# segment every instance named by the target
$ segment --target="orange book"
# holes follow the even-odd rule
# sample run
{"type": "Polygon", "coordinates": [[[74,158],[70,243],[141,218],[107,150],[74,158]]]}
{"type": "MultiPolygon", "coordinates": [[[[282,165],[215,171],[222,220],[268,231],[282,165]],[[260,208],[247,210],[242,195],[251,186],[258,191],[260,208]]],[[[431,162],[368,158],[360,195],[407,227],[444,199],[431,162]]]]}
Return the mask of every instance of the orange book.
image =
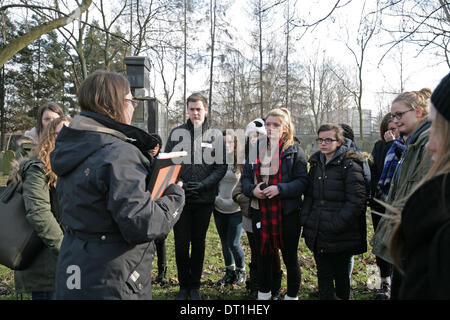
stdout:
{"type": "Polygon", "coordinates": [[[180,152],[160,153],[156,159],[153,165],[151,177],[149,183],[149,189],[151,192],[151,200],[159,199],[163,193],[166,188],[171,184],[176,182],[182,165],[181,163],[179,164],[173,162],[173,159],[180,157],[186,156],[188,152],[182,151],[180,152]]]}

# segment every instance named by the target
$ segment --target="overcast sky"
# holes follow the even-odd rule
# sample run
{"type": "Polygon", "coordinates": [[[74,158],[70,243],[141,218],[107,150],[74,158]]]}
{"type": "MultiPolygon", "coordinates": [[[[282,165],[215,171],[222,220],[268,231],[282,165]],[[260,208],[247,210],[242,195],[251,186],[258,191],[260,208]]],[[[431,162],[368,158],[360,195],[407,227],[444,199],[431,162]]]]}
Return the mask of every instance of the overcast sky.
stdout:
{"type": "MultiPolygon", "coordinates": [[[[356,49],[356,33],[358,28],[364,1],[360,0],[353,0],[347,5],[336,10],[331,17],[309,31],[300,39],[296,43],[296,51],[291,57],[291,61],[303,61],[310,56],[322,52],[334,60],[346,65],[351,68],[356,68],[354,58],[345,44],[347,37],[351,46],[356,49]]],[[[399,91],[400,87],[400,69],[398,61],[399,48],[394,49],[379,63],[381,58],[386,52],[388,48],[387,44],[393,37],[384,33],[374,37],[370,42],[367,51],[363,76],[364,86],[363,106],[377,111],[381,99],[383,105],[389,105],[392,96],[381,96],[379,92],[399,91]]],[[[403,69],[404,87],[405,91],[419,90],[424,87],[434,89],[439,82],[449,71],[447,65],[442,61],[442,57],[436,58],[435,52],[424,52],[417,57],[418,47],[411,44],[405,44],[403,48],[403,69]]],[[[249,0],[235,1],[229,12],[230,24],[241,39],[247,39],[255,23],[249,19],[249,0]]],[[[316,0],[304,1],[298,0],[295,9],[300,17],[311,23],[323,18],[334,6],[337,0],[316,0]]],[[[283,18],[284,4],[272,10],[273,18],[270,23],[278,39],[283,39],[284,23],[283,18]]],[[[188,91],[199,90],[204,90],[204,82],[194,81],[189,84],[188,91]]],[[[374,0],[368,0],[366,4],[366,13],[372,9],[367,6],[376,4],[374,0]]],[[[300,29],[295,29],[293,33],[293,41],[300,36],[300,29]]],[[[295,0],[289,0],[293,11],[295,0]]],[[[384,16],[384,23],[388,22],[384,16]]],[[[349,1],[341,1],[342,4],[349,1]]]]}

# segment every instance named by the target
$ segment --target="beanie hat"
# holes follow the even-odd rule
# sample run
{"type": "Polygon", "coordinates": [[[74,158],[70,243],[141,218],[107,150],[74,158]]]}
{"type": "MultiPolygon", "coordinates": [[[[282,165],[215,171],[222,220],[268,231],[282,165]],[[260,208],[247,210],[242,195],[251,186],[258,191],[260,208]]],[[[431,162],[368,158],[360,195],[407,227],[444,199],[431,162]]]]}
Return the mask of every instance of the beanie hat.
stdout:
{"type": "Polygon", "coordinates": [[[431,101],[438,112],[448,121],[450,121],[450,73],[443,78],[433,92],[431,96],[431,101]]]}
{"type": "Polygon", "coordinates": [[[342,127],[342,128],[344,132],[343,133],[344,137],[353,141],[354,141],[354,134],[353,129],[348,125],[343,123],[339,125],[342,127]]]}
{"type": "Polygon", "coordinates": [[[249,123],[246,128],[245,135],[248,136],[251,132],[255,132],[265,135],[267,134],[265,128],[264,120],[260,118],[257,118],[249,123]]]}

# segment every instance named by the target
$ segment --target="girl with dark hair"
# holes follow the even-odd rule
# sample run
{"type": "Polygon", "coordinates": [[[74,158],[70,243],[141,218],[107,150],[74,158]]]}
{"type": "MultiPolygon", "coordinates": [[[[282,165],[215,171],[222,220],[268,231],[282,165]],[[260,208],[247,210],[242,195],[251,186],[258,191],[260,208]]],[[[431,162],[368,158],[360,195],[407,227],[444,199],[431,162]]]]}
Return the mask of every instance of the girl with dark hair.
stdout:
{"type": "Polygon", "coordinates": [[[233,200],[232,195],[233,191],[238,183],[242,173],[238,170],[237,157],[237,137],[231,132],[223,132],[226,152],[226,156],[228,169],[224,177],[220,180],[218,194],[215,200],[213,213],[216,226],[221,242],[223,255],[225,263],[225,274],[223,278],[219,280],[218,285],[235,284],[240,285],[244,284],[246,280],[245,259],[245,255],[241,245],[242,223],[242,214],[239,204],[233,200]]]}
{"type": "MultiPolygon", "coordinates": [[[[388,170],[385,170],[380,187],[379,184],[385,165],[386,156],[389,150],[390,156],[387,163],[387,167],[389,170],[394,169],[399,158],[395,151],[399,149],[403,146],[402,138],[399,138],[399,133],[390,112],[384,116],[380,125],[380,135],[381,139],[376,142],[372,151],[373,164],[371,168],[371,194],[370,205],[371,209],[380,213],[384,213],[384,207],[378,204],[373,198],[384,198],[383,194],[383,190],[389,189],[390,184],[387,175],[388,170]],[[390,150],[394,143],[396,144],[392,150],[390,150]]],[[[375,297],[376,300],[384,300],[389,299],[390,293],[390,277],[392,270],[391,264],[376,256],[376,263],[380,271],[380,290],[375,297]]],[[[374,231],[376,229],[381,216],[372,212],[371,213],[374,231]]]]}
{"type": "Polygon", "coordinates": [[[316,263],[320,300],[349,299],[350,295],[350,279],[348,271],[350,267],[352,255],[364,253],[367,249],[366,236],[366,191],[363,173],[363,163],[366,159],[362,153],[346,146],[343,134],[343,130],[340,126],[332,124],[326,124],[319,127],[317,140],[320,150],[311,156],[309,160],[310,166],[308,187],[301,212],[301,223],[306,244],[313,253],[316,263]]]}

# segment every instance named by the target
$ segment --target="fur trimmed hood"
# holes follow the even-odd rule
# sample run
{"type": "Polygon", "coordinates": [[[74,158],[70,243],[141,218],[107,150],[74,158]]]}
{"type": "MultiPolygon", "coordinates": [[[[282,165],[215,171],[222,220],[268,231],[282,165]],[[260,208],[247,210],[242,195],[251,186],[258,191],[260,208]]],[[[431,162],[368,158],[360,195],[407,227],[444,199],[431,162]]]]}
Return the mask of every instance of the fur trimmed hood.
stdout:
{"type": "Polygon", "coordinates": [[[361,151],[357,151],[353,149],[349,149],[346,153],[346,157],[350,159],[352,159],[361,163],[364,163],[366,160],[371,166],[373,163],[373,158],[371,154],[367,152],[361,151]]]}

